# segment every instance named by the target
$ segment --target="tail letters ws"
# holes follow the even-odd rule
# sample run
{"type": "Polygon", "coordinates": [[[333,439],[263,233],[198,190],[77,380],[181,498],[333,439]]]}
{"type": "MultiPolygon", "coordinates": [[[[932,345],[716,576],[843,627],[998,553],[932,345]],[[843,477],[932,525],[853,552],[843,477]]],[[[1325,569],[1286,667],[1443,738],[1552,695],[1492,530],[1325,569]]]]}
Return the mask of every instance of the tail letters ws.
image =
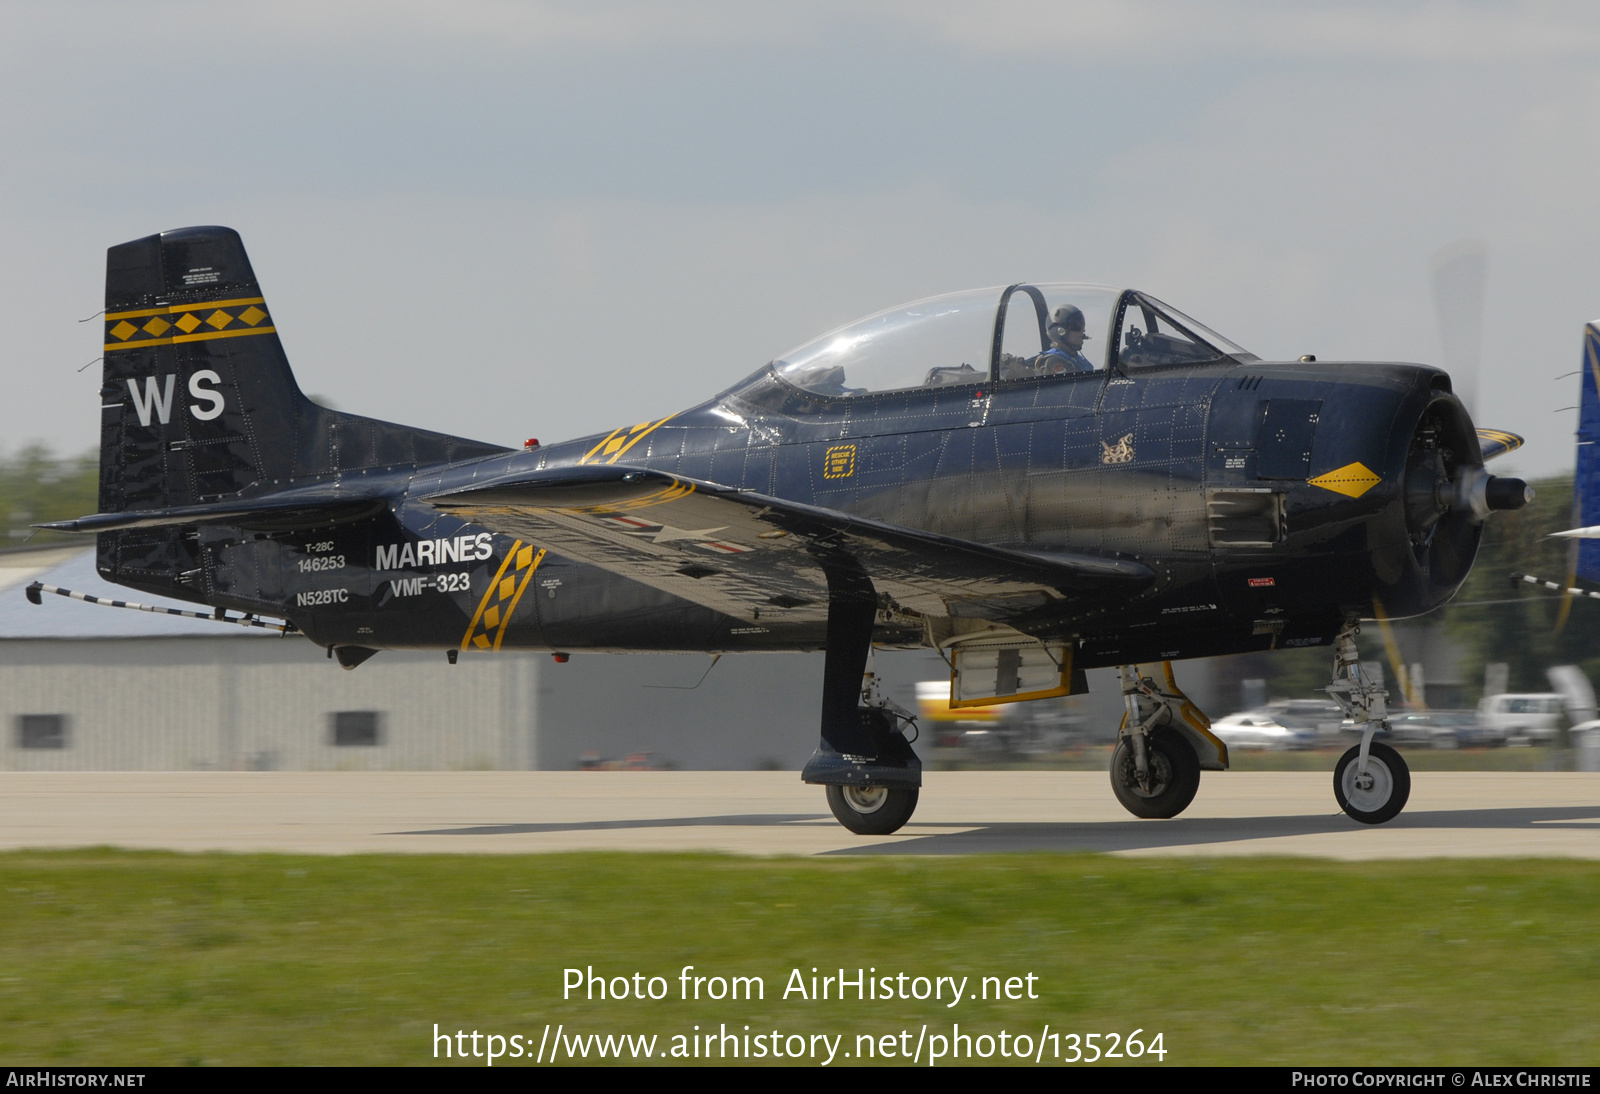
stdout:
{"type": "MultiPolygon", "coordinates": [[[[129,378],[126,382],[141,426],[149,427],[153,416],[163,425],[169,424],[171,416],[176,374],[169,374],[164,379],[164,385],[160,384],[155,376],[146,377],[142,393],[136,379],[129,378]]],[[[220,416],[225,406],[224,396],[213,387],[202,386],[221,384],[221,378],[215,370],[203,369],[195,372],[188,381],[187,388],[192,400],[188,407],[190,414],[199,420],[208,421],[220,416]]]]}

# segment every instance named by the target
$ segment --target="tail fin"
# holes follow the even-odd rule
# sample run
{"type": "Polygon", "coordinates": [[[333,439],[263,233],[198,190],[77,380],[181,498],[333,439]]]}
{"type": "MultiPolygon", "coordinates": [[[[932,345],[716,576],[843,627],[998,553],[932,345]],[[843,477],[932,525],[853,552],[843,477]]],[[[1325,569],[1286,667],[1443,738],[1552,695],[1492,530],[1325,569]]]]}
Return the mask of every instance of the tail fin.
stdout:
{"type": "MultiPolygon", "coordinates": [[[[332,482],[351,471],[412,468],[506,451],[501,447],[336,412],[314,404],[303,395],[292,374],[273,321],[238,234],[226,227],[192,227],[154,235],[109,248],[107,268],[99,509],[103,513],[181,507],[251,498],[296,486],[332,482]]],[[[108,579],[181,596],[179,575],[197,572],[191,537],[174,528],[101,534],[98,566],[108,579]]]]}
{"type": "MultiPolygon", "coordinates": [[[[1585,325],[1581,377],[1581,391],[1574,493],[1573,527],[1578,530],[1600,524],[1600,320],[1585,325]]],[[[1575,562],[1568,567],[1575,574],[1591,581],[1600,582],[1600,539],[1580,538],[1574,541],[1575,562]]]]}

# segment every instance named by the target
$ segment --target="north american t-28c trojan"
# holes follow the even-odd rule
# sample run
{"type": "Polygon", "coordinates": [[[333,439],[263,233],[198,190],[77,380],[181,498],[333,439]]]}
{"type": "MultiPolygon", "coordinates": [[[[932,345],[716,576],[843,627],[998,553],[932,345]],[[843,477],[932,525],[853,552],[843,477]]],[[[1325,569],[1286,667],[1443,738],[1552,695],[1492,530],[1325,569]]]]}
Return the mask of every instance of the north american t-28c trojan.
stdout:
{"type": "Polygon", "coordinates": [[[110,247],[107,268],[99,513],[45,527],[97,535],[97,570],[107,581],[212,607],[212,618],[300,632],[350,669],[382,649],[445,649],[450,659],[504,651],[826,651],[819,744],[801,778],[824,787],[834,816],[858,834],[892,833],[911,817],[922,780],[908,713],[880,694],[868,669],[872,648],[937,648],[952,668],[951,706],[1069,695],[1085,688],[1085,668],[1117,666],[1127,709],[1110,765],[1114,794],[1137,817],[1175,817],[1194,799],[1202,770],[1226,770],[1229,752],[1174,682],[1171,661],[1306,645],[1331,648],[1333,695],[1362,734],[1334,772],[1337,802],[1357,821],[1383,823],[1404,808],[1410,775],[1399,753],[1372,738],[1387,726],[1382,682],[1363,676],[1354,640],[1361,618],[1413,616],[1445,604],[1469,574],[1489,511],[1521,507],[1531,494],[1521,480],[1489,476],[1484,461],[1520,445],[1515,435],[1475,428],[1443,370],[1407,363],[1266,362],[1143,292],[1067,283],[1022,284],[939,296],[875,314],[798,347],[696,407],[587,438],[512,449],[322,408],[301,394],[239,236],[229,228],[196,226],[110,247]]]}

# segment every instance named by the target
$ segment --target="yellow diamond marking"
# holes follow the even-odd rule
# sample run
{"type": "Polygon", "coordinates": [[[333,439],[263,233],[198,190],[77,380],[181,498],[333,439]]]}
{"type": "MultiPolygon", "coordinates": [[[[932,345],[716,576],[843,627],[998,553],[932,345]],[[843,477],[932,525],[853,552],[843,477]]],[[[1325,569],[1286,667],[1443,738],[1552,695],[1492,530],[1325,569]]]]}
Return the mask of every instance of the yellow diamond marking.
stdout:
{"type": "Polygon", "coordinates": [[[233,321],[233,317],[223,311],[219,310],[212,313],[206,321],[208,325],[220,330],[233,321]]]}
{"type": "Polygon", "coordinates": [[[480,634],[472,639],[474,645],[481,649],[488,649],[490,646],[490,640],[486,634],[480,634]]]}
{"type": "Polygon", "coordinates": [[[516,558],[515,566],[517,570],[525,569],[530,565],[533,555],[533,548],[530,546],[520,549],[516,558]]]}
{"type": "Polygon", "coordinates": [[[191,314],[186,313],[173,324],[186,334],[190,334],[200,325],[201,321],[191,314]]]}
{"type": "Polygon", "coordinates": [[[1380,482],[1381,478],[1359,462],[1354,462],[1338,469],[1308,480],[1309,484],[1321,487],[1352,498],[1358,498],[1380,482]]]}
{"type": "Polygon", "coordinates": [[[123,320],[114,327],[110,329],[109,333],[120,340],[125,340],[139,329],[125,320],[123,320]]]}
{"type": "Polygon", "coordinates": [[[486,631],[492,631],[498,625],[500,618],[499,606],[491,606],[484,614],[482,618],[483,625],[486,631]]]}
{"type": "Polygon", "coordinates": [[[266,317],[267,313],[254,306],[250,306],[247,310],[240,314],[238,318],[243,322],[250,326],[254,326],[266,317]]]}
{"type": "Polygon", "coordinates": [[[141,329],[153,337],[160,337],[166,330],[170,329],[171,324],[160,317],[152,317],[141,329]]]}
{"type": "Polygon", "coordinates": [[[625,438],[619,436],[607,443],[603,454],[612,454],[619,450],[625,442],[625,438]]]}
{"type": "MultiPolygon", "coordinates": [[[[500,583],[498,590],[499,599],[504,600],[510,599],[515,590],[515,581],[514,577],[506,577],[500,583]]],[[[494,624],[490,622],[489,626],[492,627],[494,624]]],[[[498,609],[490,609],[493,611],[498,609]]]]}

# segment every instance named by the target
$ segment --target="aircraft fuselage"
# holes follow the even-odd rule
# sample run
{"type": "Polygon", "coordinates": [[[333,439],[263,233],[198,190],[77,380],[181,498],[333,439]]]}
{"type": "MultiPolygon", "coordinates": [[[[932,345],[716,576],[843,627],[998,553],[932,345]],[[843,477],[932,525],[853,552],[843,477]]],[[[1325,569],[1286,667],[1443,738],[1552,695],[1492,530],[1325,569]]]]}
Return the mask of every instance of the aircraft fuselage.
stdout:
{"type": "MultiPolygon", "coordinates": [[[[1076,637],[1083,668],[1327,643],[1347,616],[1372,616],[1375,600],[1393,617],[1429,610],[1448,599],[1471,566],[1476,530],[1442,573],[1406,520],[1406,479],[1426,410],[1461,415],[1441,371],[1411,364],[1227,363],[827,398],[795,389],[768,372],[684,413],[590,437],[429,468],[363,469],[359,485],[392,497],[388,512],[324,528],[278,533],[203,526],[193,536],[196,600],[287,617],[319,645],[397,648],[483,647],[538,650],[815,650],[824,646],[824,626],[814,618],[789,622],[780,606],[740,619],[547,552],[440,512],[422,499],[552,467],[609,464],[666,472],[988,545],[1136,559],[1157,574],[1148,588],[1112,603],[1040,600],[1025,629],[1042,637],[1076,637]],[[508,579],[516,585],[514,598],[488,597],[508,579]]],[[[636,535],[680,544],[686,558],[714,563],[720,549],[714,529],[662,529],[639,520],[636,535]]],[[[929,636],[913,615],[887,611],[877,631],[880,644],[917,647],[929,636]]]]}

